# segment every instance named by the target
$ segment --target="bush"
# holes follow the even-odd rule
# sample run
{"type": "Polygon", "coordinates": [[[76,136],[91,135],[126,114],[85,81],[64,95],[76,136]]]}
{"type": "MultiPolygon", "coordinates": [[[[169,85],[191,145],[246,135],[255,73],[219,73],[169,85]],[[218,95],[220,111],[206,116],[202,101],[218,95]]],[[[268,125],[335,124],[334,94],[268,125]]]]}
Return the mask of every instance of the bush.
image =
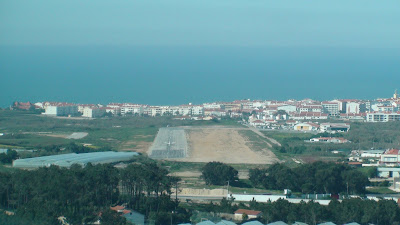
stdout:
{"type": "Polygon", "coordinates": [[[216,185],[225,185],[228,181],[231,182],[238,180],[238,171],[236,170],[232,167],[228,165],[224,164],[220,162],[208,162],[202,169],[202,177],[205,181],[208,186],[209,184],[216,185]]]}

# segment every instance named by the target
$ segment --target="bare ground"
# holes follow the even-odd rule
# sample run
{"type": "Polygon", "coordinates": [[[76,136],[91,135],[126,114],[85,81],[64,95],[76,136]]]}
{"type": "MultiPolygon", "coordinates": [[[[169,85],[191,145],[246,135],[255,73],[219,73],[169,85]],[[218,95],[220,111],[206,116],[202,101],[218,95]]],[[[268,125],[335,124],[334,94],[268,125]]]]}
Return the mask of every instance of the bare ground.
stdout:
{"type": "Polygon", "coordinates": [[[270,150],[266,149],[262,152],[258,151],[254,151],[246,145],[246,139],[237,131],[244,128],[223,128],[212,127],[206,128],[186,129],[189,147],[189,156],[184,159],[177,159],[174,161],[199,162],[219,161],[224,163],[237,164],[272,164],[279,161],[277,158],[270,150]]]}
{"type": "Polygon", "coordinates": [[[134,141],[128,141],[124,143],[123,143],[120,150],[123,151],[134,151],[139,153],[143,153],[147,154],[148,149],[149,149],[152,143],[150,142],[146,142],[142,141],[138,142],[134,141]]]}

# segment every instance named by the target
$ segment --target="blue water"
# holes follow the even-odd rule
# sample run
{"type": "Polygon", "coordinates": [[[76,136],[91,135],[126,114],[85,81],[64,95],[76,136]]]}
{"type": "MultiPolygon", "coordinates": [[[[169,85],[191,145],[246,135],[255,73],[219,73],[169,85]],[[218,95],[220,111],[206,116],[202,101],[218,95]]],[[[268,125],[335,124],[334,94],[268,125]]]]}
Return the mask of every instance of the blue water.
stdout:
{"type": "Polygon", "coordinates": [[[390,97],[396,88],[400,88],[400,49],[356,49],[334,48],[270,48],[196,47],[21,47],[0,47],[0,107],[6,107],[14,101],[63,101],[83,103],[131,102],[145,104],[171,104],[199,103],[219,100],[226,101],[237,99],[275,99],[279,100],[311,98],[320,100],[338,98],[350,98],[371,99],[379,97],[390,97]]]}

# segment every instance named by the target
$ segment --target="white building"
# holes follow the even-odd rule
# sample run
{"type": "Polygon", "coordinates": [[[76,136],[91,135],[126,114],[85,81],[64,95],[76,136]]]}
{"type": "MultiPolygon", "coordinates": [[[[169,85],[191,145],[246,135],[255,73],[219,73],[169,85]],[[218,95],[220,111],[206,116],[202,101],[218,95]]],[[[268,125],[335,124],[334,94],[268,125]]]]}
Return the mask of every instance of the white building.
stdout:
{"type": "Polygon", "coordinates": [[[105,108],[91,107],[85,107],[83,110],[82,117],[92,118],[96,118],[104,116],[105,112],[106,114],[106,110],[105,108]]]}
{"type": "Polygon", "coordinates": [[[192,108],[191,115],[197,116],[200,115],[204,115],[204,107],[200,106],[193,106],[192,108]]]}
{"type": "Polygon", "coordinates": [[[322,102],[322,106],[325,111],[326,112],[331,116],[335,116],[339,115],[339,103],[341,102],[337,102],[331,101],[332,102],[326,101],[324,102],[322,102]]]}
{"type": "Polygon", "coordinates": [[[396,167],[378,167],[377,169],[378,177],[389,178],[399,178],[400,176],[400,168],[396,167]]]}
{"type": "Polygon", "coordinates": [[[392,149],[385,151],[385,153],[381,155],[380,164],[383,164],[387,166],[395,166],[399,165],[400,160],[399,151],[398,149],[392,149]]]}
{"type": "Polygon", "coordinates": [[[63,103],[64,104],[51,105],[53,104],[48,104],[44,106],[45,110],[45,113],[43,113],[44,115],[55,116],[74,116],[78,114],[78,108],[76,105],[63,103]]]}
{"type": "MultiPolygon", "coordinates": [[[[136,115],[142,115],[144,113],[144,109],[143,105],[135,104],[122,104],[124,105],[120,106],[120,111],[121,115],[131,114],[136,115]]],[[[107,106],[110,107],[110,105],[107,106]]]]}
{"type": "Polygon", "coordinates": [[[297,111],[297,107],[293,105],[281,105],[283,106],[279,106],[278,105],[277,110],[284,110],[286,112],[295,112],[297,111]]]}
{"type": "Polygon", "coordinates": [[[347,102],[346,105],[346,113],[351,113],[358,114],[362,111],[360,109],[361,105],[361,104],[357,102],[347,102]]]}
{"type": "Polygon", "coordinates": [[[363,150],[365,151],[361,151],[361,158],[378,158],[380,159],[382,155],[386,151],[382,150],[363,150]]]}
{"type": "Polygon", "coordinates": [[[320,137],[318,138],[313,138],[308,141],[312,142],[316,142],[329,143],[338,143],[336,144],[343,143],[351,142],[347,140],[347,139],[335,137],[320,137]]]}
{"type": "Polygon", "coordinates": [[[293,129],[296,131],[318,131],[319,127],[319,125],[318,124],[310,123],[299,123],[293,126],[295,127],[293,129]]]}
{"type": "Polygon", "coordinates": [[[370,112],[369,114],[368,112],[366,118],[367,122],[383,122],[396,121],[400,121],[400,112],[370,112]]]}

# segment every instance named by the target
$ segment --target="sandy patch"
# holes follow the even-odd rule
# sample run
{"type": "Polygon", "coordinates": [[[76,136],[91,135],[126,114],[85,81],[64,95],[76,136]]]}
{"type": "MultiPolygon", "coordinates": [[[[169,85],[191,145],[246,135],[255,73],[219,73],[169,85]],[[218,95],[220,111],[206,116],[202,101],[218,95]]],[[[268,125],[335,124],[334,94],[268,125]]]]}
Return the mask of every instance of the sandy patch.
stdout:
{"type": "Polygon", "coordinates": [[[197,129],[186,129],[189,146],[189,156],[184,159],[176,159],[176,161],[199,162],[219,161],[224,163],[239,164],[271,164],[278,161],[275,155],[270,151],[257,152],[250,149],[246,144],[246,140],[238,133],[238,129],[232,128],[231,129],[227,128],[220,129],[216,128],[204,128],[200,129],[196,128],[197,129]]]}

